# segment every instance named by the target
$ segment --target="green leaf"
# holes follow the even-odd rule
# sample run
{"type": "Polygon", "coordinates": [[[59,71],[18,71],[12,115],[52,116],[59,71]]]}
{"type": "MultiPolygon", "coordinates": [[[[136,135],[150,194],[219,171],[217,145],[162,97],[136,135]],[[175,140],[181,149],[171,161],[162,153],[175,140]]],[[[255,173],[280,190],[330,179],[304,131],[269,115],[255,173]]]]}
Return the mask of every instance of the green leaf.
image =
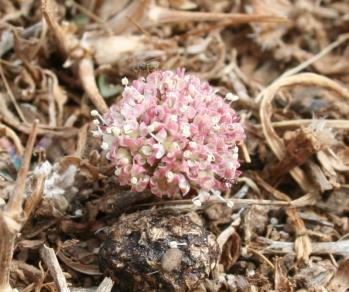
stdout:
{"type": "Polygon", "coordinates": [[[100,74],[98,77],[98,81],[97,79],[99,89],[101,94],[104,98],[109,98],[118,94],[122,92],[123,88],[121,85],[117,85],[109,84],[107,81],[107,75],[105,74],[100,74]]]}

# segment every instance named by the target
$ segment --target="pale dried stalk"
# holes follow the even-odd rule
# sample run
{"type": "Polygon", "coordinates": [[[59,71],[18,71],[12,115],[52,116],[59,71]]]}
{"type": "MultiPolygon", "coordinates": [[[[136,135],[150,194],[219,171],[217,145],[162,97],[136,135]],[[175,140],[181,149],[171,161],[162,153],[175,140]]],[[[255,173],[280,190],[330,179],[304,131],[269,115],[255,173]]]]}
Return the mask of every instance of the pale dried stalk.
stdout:
{"type": "Polygon", "coordinates": [[[310,261],[309,260],[309,257],[312,251],[311,242],[310,238],[307,232],[304,222],[300,217],[299,213],[296,209],[292,208],[289,208],[286,212],[291,221],[296,234],[296,237],[294,245],[297,260],[302,260],[306,262],[310,261]]]}
{"type": "Polygon", "coordinates": [[[87,94],[90,99],[96,107],[99,112],[104,113],[108,111],[108,107],[106,103],[100,93],[96,84],[94,73],[93,63],[91,59],[85,58],[80,61],[79,66],[79,74],[83,87],[87,94]]]}
{"type": "Polygon", "coordinates": [[[54,251],[52,248],[48,248],[45,244],[40,250],[40,254],[42,259],[46,265],[49,270],[50,273],[53,278],[58,290],[58,291],[65,292],[69,292],[69,290],[65,277],[59,264],[58,260],[54,251]]]}
{"type": "MultiPolygon", "coordinates": [[[[349,257],[349,240],[342,240],[344,241],[328,242],[311,242],[311,254],[329,254],[340,255],[345,257],[349,257]]],[[[262,238],[262,241],[269,245],[262,249],[264,254],[286,254],[294,252],[294,242],[288,242],[274,241],[267,239],[262,238]]]]}
{"type": "Polygon", "coordinates": [[[275,267],[273,263],[271,263],[269,259],[262,254],[261,252],[250,247],[248,247],[246,248],[257,256],[261,258],[261,260],[265,262],[268,266],[269,265],[272,270],[275,271],[275,267]]]}
{"type": "MultiPolygon", "coordinates": [[[[278,136],[273,127],[271,122],[272,110],[272,102],[279,90],[284,87],[300,85],[306,86],[315,85],[329,89],[337,93],[340,97],[349,99],[349,91],[342,86],[326,77],[312,73],[302,73],[292,76],[286,77],[275,82],[264,91],[260,109],[260,115],[263,132],[270,147],[279,160],[283,160],[285,153],[285,146],[282,139],[278,136]]],[[[306,178],[304,173],[300,167],[295,167],[290,172],[292,176],[304,191],[308,191],[314,189],[314,187],[306,178]]]]}
{"type": "Polygon", "coordinates": [[[3,211],[0,212],[0,235],[1,233],[0,242],[0,291],[12,291],[9,283],[10,277],[11,264],[14,250],[16,236],[20,230],[22,222],[22,206],[24,198],[25,182],[29,169],[33,148],[37,133],[37,125],[38,121],[35,121],[25,149],[22,165],[18,173],[15,188],[8,202],[3,211]]]}
{"type": "Polygon", "coordinates": [[[171,23],[189,22],[198,21],[221,21],[223,20],[228,21],[232,24],[238,24],[258,22],[269,22],[284,23],[288,21],[286,17],[271,15],[248,14],[234,13],[227,13],[205,12],[199,12],[183,11],[165,8],[154,5],[153,4],[147,12],[149,20],[149,24],[145,24],[146,27],[149,26],[159,25],[171,23]]]}
{"type": "Polygon", "coordinates": [[[9,215],[14,216],[20,216],[22,211],[22,206],[24,198],[25,186],[25,180],[29,171],[29,168],[33,149],[37,134],[37,130],[38,120],[35,120],[32,127],[32,131],[28,139],[24,155],[22,162],[22,165],[18,173],[16,181],[16,185],[13,192],[6,206],[5,210],[9,215]]]}
{"type": "MultiPolygon", "coordinates": [[[[296,119],[298,120],[294,120],[282,121],[272,122],[272,126],[275,128],[281,128],[294,127],[307,126],[317,120],[315,119],[296,119]]],[[[347,120],[332,120],[320,119],[321,122],[324,122],[324,126],[329,128],[344,129],[349,129],[349,121],[347,120]]],[[[257,128],[260,125],[256,125],[257,128]]]]}
{"type": "MultiPolygon", "coordinates": [[[[295,200],[291,201],[270,200],[256,199],[247,199],[227,198],[226,201],[232,203],[234,208],[240,208],[246,206],[258,205],[271,207],[269,208],[290,207],[295,208],[308,206],[310,205],[314,205],[314,195],[309,193],[295,200]]],[[[142,206],[167,205],[165,206],[172,205],[170,206],[180,205],[185,207],[187,206],[192,209],[193,207],[192,200],[175,200],[171,201],[161,201],[136,205],[139,207],[142,206]]],[[[205,208],[213,204],[219,203],[220,204],[226,204],[222,200],[216,199],[212,199],[207,204],[198,208],[205,208]]]]}
{"type": "Polygon", "coordinates": [[[104,278],[100,285],[98,287],[96,291],[97,292],[110,292],[113,287],[114,282],[113,281],[111,278],[105,277],[107,278],[104,278]]]}
{"type": "Polygon", "coordinates": [[[145,28],[155,26],[174,23],[210,21],[225,21],[227,25],[257,22],[279,22],[283,23],[289,20],[285,17],[270,15],[251,14],[229,13],[201,12],[183,11],[173,9],[169,9],[155,5],[153,1],[145,0],[137,0],[132,2],[129,6],[108,21],[108,26],[112,29],[115,34],[120,34],[130,27],[128,17],[137,20],[138,25],[145,28]]]}
{"type": "Polygon", "coordinates": [[[54,15],[52,12],[53,8],[53,4],[52,1],[48,0],[42,0],[41,3],[42,14],[49,27],[50,27],[54,37],[56,40],[57,45],[60,52],[63,56],[66,56],[70,49],[69,42],[67,39],[66,35],[56,20],[54,15]]]}

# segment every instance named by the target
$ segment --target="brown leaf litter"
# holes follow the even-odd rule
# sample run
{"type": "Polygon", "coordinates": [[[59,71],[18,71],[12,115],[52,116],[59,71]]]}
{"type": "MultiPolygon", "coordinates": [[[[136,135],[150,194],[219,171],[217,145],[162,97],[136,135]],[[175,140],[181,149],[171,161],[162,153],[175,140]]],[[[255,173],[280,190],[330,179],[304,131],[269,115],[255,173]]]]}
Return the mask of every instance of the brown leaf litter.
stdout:
{"type": "Polygon", "coordinates": [[[0,9],[0,187],[1,222],[0,257],[0,291],[101,291],[128,291],[130,284],[136,290],[159,291],[165,287],[169,291],[348,291],[349,209],[349,138],[349,79],[348,48],[349,6],[346,1],[280,0],[217,1],[197,0],[128,0],[16,1],[3,0],[0,9]],[[217,199],[200,208],[192,206],[191,197],[180,200],[160,200],[148,193],[137,194],[119,186],[113,174],[113,168],[100,151],[97,140],[90,133],[90,111],[95,108],[102,113],[119,98],[121,79],[126,76],[130,80],[156,68],[173,70],[180,67],[210,82],[223,95],[231,91],[241,98],[233,104],[239,112],[248,137],[240,147],[243,174],[225,195],[230,207],[217,199]],[[134,265],[135,254],[144,261],[142,267],[134,265]],[[175,239],[177,246],[163,238],[164,234],[175,239]],[[166,214],[173,220],[157,219],[158,214],[166,214]],[[142,240],[133,242],[140,235],[142,240]]]}

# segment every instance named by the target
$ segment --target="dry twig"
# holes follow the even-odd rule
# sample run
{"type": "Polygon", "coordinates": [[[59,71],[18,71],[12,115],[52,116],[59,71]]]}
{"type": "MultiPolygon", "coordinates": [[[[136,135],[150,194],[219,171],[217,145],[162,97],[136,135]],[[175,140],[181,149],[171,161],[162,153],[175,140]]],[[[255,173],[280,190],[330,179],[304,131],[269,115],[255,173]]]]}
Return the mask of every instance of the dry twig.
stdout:
{"type": "Polygon", "coordinates": [[[69,292],[69,290],[65,277],[59,264],[58,260],[54,251],[52,248],[48,248],[45,244],[40,250],[40,254],[42,259],[48,268],[50,272],[50,273],[54,280],[58,290],[62,292],[69,292]]]}

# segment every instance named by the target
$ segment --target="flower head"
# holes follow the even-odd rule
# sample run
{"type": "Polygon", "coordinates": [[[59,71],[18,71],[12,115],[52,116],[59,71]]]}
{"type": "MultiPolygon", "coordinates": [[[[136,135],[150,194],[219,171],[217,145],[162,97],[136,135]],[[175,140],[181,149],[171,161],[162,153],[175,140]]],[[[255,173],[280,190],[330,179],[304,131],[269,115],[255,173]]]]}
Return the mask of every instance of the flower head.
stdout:
{"type": "Polygon", "coordinates": [[[239,175],[238,149],[237,145],[245,136],[244,131],[236,113],[231,107],[209,84],[190,74],[185,74],[183,69],[176,72],[168,71],[156,71],[151,73],[146,77],[133,81],[130,86],[127,82],[123,82],[125,86],[121,99],[102,117],[93,112],[93,116],[97,116],[95,136],[102,136],[101,148],[107,152],[107,158],[115,164],[115,173],[121,185],[129,185],[133,191],[141,191],[148,189],[157,196],[173,196],[177,194],[185,195],[192,189],[197,191],[199,201],[205,201],[211,194],[218,194],[228,188],[230,183],[239,175]]]}

